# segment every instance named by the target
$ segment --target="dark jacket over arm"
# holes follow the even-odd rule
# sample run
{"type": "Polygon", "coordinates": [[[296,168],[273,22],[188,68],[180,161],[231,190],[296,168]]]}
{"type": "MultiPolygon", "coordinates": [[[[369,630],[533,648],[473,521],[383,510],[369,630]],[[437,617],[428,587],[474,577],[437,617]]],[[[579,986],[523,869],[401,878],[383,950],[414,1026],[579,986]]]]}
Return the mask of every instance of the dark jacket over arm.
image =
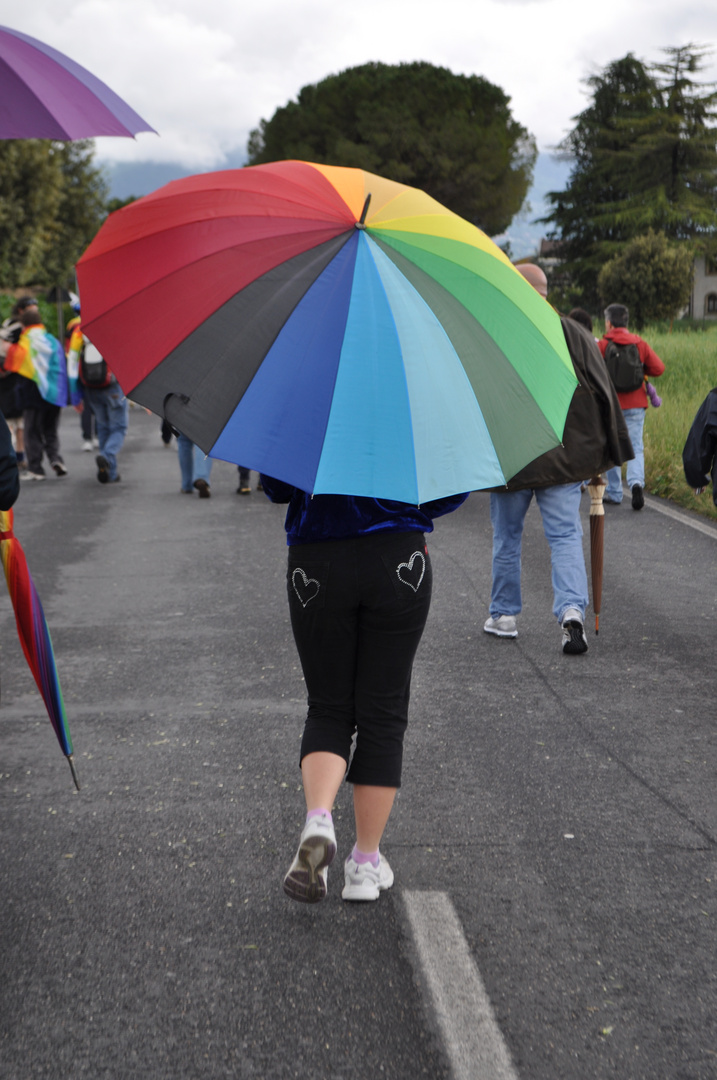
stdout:
{"type": "Polygon", "coordinates": [[[492,490],[514,490],[549,487],[554,485],[587,480],[613,466],[633,458],[634,454],[618,399],[603,359],[593,336],[573,320],[561,316],[561,322],[576,376],[579,382],[568,410],[562,445],[540,456],[526,466],[509,481],[506,487],[492,490]]]}
{"type": "Polygon", "coordinates": [[[709,476],[711,475],[713,484],[713,499],[717,507],[717,387],[709,393],[697,412],[686,441],[683,452],[683,466],[687,483],[694,488],[704,487],[709,476]]]}
{"type": "Polygon", "coordinates": [[[19,479],[17,461],[12,445],[11,435],[5,419],[0,414],[0,510],[5,511],[10,510],[19,495],[19,479]]]}

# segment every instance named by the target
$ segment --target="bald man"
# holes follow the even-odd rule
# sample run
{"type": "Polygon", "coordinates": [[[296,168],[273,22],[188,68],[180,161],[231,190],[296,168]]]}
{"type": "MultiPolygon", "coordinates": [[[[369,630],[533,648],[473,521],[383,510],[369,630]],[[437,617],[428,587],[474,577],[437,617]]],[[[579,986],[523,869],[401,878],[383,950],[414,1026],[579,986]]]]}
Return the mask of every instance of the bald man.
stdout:
{"type": "Polygon", "coordinates": [[[519,264],[516,268],[521,274],[544,299],[547,299],[548,291],[548,283],[547,278],[542,268],[534,264],[526,263],[524,264],[519,264]]]}
{"type": "MultiPolygon", "coordinates": [[[[522,610],[521,581],[521,546],[525,517],[534,496],[538,505],[551,553],[551,571],[554,600],[553,611],[562,631],[561,648],[565,655],[579,655],[588,651],[583,619],[588,601],[587,578],[582,543],[583,532],[580,517],[581,481],[631,457],[632,449],[617,397],[593,336],[575,321],[561,318],[565,338],[579,384],[568,411],[562,445],[536,459],[510,480],[506,487],[491,492],[491,519],[493,530],[492,588],[489,617],[484,626],[485,632],[500,638],[517,638],[517,616],[522,610]]],[[[535,264],[521,264],[516,267],[537,292],[547,300],[548,284],[543,270],[535,264]]]]}

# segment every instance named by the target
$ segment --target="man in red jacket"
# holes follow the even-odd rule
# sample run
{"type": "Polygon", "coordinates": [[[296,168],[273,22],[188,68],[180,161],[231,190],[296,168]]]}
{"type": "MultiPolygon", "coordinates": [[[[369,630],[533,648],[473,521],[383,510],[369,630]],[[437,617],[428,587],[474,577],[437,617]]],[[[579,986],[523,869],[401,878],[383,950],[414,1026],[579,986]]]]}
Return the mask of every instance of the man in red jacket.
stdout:
{"type": "MultiPolygon", "coordinates": [[[[638,512],[644,505],[643,491],[645,484],[643,434],[645,411],[649,404],[644,379],[637,388],[626,392],[618,391],[618,397],[634,452],[634,458],[627,462],[627,483],[632,495],[632,508],[638,512]]],[[[644,340],[627,330],[629,315],[628,307],[615,303],[608,306],[605,311],[605,334],[598,344],[604,358],[610,341],[620,346],[631,344],[636,345],[644,375],[654,377],[661,375],[665,370],[664,363],[644,340]]],[[[622,502],[623,494],[621,467],[615,467],[606,471],[607,485],[603,501],[618,504],[622,502]]]]}

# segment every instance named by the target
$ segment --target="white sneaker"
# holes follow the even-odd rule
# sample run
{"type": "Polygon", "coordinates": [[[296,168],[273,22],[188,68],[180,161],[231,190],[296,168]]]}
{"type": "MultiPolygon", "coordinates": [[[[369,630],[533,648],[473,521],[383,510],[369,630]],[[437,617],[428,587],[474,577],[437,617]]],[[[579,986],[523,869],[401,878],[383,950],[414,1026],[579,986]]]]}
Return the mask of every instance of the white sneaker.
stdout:
{"type": "Polygon", "coordinates": [[[93,444],[91,440],[83,440],[81,448],[83,452],[91,452],[93,448],[93,444]]]}
{"type": "Polygon", "coordinates": [[[380,855],[378,867],[374,867],[371,862],[359,864],[350,856],[346,859],[344,868],[345,876],[345,885],[341,895],[344,900],[357,901],[374,901],[378,899],[380,891],[390,889],[394,882],[394,875],[386,858],[380,855]]]}
{"type": "Polygon", "coordinates": [[[499,615],[497,618],[489,617],[484,626],[484,631],[491,634],[501,637],[505,637],[514,638],[518,636],[516,617],[511,615],[499,615]]]}
{"type": "Polygon", "coordinates": [[[327,891],[327,870],[336,853],[336,838],[331,818],[325,814],[314,817],[307,821],[301,835],[299,847],[294,860],[284,879],[283,887],[285,892],[291,899],[306,903],[315,903],[324,899],[327,891]]]}

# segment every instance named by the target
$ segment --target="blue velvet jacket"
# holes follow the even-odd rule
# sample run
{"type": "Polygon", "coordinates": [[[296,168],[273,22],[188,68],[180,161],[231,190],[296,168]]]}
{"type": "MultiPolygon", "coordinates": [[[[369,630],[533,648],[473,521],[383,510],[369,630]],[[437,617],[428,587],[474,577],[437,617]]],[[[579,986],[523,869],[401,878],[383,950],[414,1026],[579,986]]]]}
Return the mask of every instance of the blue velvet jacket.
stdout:
{"type": "Polygon", "coordinates": [[[411,532],[432,532],[433,519],[455,510],[466,500],[468,493],[457,494],[416,506],[394,501],[343,495],[311,495],[281,481],[262,475],[262,484],[267,495],[274,503],[289,503],[285,524],[288,546],[317,542],[352,538],[382,531],[411,532]]]}

